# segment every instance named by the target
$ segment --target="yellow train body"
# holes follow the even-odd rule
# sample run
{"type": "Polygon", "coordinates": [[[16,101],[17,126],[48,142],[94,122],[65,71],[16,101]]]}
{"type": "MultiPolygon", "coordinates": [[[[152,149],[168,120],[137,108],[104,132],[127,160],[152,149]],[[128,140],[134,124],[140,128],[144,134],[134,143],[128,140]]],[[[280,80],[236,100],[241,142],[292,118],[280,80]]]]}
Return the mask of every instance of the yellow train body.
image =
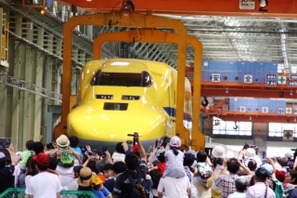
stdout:
{"type": "MultiPolygon", "coordinates": [[[[70,112],[67,122],[68,134],[78,136],[82,144],[87,144],[99,146],[114,146],[116,143],[132,139],[126,135],[137,132],[141,135],[141,139],[147,147],[156,140],[165,136],[171,136],[175,134],[175,115],[176,93],[177,77],[177,71],[166,64],[158,62],[135,59],[107,59],[105,60],[94,60],[87,63],[81,71],[79,105],[70,112]]],[[[190,83],[186,79],[185,104],[185,124],[191,129],[191,116],[192,108],[190,83]]]]}

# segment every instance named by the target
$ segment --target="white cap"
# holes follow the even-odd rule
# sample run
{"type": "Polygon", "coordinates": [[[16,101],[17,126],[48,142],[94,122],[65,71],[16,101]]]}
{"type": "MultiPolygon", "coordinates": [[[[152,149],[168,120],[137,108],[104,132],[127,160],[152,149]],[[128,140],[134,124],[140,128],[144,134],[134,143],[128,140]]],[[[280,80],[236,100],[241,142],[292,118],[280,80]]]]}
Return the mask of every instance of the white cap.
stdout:
{"type": "Polygon", "coordinates": [[[181,145],[181,141],[179,137],[177,136],[173,136],[172,138],[171,136],[170,142],[171,143],[169,143],[171,147],[180,147],[181,145]]]}

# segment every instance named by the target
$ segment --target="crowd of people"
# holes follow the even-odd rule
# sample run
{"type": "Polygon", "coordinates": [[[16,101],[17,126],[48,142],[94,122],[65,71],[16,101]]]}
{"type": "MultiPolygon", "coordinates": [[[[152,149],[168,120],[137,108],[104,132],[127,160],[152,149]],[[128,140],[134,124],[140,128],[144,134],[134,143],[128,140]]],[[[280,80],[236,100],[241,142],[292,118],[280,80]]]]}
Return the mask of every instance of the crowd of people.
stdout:
{"type": "Polygon", "coordinates": [[[213,149],[210,156],[205,151],[181,150],[181,139],[177,136],[171,137],[169,141],[165,141],[155,146],[151,153],[147,154],[139,140],[138,133],[134,133],[134,143],[131,147],[125,142],[119,142],[112,153],[106,149],[101,153],[90,147],[79,145],[79,139],[74,136],[68,137],[64,135],[59,136],[54,143],[45,145],[40,142],[28,140],[26,144],[26,150],[21,152],[15,152],[12,144],[6,149],[0,149],[0,196],[7,188],[24,188],[26,195],[30,198],[48,198],[59,197],[62,190],[90,191],[99,198],[196,198],[275,198],[297,198],[297,170],[295,160],[292,155],[288,154],[275,158],[266,157],[262,160],[259,156],[259,149],[255,146],[246,146],[239,152],[237,157],[227,158],[225,147],[219,145],[213,149]]]}

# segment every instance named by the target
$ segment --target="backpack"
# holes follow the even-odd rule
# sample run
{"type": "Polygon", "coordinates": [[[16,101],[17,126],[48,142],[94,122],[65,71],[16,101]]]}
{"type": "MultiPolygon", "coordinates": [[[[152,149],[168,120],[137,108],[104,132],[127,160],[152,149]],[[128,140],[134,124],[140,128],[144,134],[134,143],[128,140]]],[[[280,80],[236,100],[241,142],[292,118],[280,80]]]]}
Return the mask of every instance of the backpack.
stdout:
{"type": "Polygon", "coordinates": [[[60,166],[65,167],[69,167],[73,166],[74,162],[74,160],[70,154],[69,155],[68,148],[64,149],[65,148],[60,148],[58,149],[62,151],[62,154],[60,155],[59,164],[60,166]]]}
{"type": "Polygon", "coordinates": [[[129,181],[130,185],[126,186],[126,193],[129,193],[127,194],[123,194],[122,198],[123,197],[127,197],[140,198],[145,198],[149,197],[149,193],[152,185],[152,180],[150,179],[145,178],[141,178],[139,173],[137,170],[137,178],[133,178],[132,175],[129,174],[128,171],[126,171],[122,174],[126,175],[126,177],[129,181]]]}
{"type": "Polygon", "coordinates": [[[198,177],[199,176],[203,179],[209,179],[207,178],[211,177],[213,171],[212,170],[211,166],[207,163],[201,163],[201,162],[197,164],[198,173],[198,177]]]}
{"type": "Polygon", "coordinates": [[[283,198],[284,196],[283,197],[284,193],[284,189],[281,182],[276,179],[271,181],[274,183],[273,184],[273,189],[275,193],[276,197],[277,198],[283,198]]]}

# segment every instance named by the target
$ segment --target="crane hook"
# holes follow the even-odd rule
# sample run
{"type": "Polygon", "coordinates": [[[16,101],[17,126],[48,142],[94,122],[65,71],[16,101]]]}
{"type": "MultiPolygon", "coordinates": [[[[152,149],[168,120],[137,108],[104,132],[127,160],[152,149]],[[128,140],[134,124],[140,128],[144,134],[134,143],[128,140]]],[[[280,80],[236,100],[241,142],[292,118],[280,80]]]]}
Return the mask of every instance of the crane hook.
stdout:
{"type": "Polygon", "coordinates": [[[207,97],[204,97],[203,101],[201,103],[202,106],[206,107],[209,103],[209,100],[208,102],[207,97]]]}
{"type": "Polygon", "coordinates": [[[234,125],[233,129],[237,130],[239,127],[236,121],[234,122],[235,126],[234,125]]]}

